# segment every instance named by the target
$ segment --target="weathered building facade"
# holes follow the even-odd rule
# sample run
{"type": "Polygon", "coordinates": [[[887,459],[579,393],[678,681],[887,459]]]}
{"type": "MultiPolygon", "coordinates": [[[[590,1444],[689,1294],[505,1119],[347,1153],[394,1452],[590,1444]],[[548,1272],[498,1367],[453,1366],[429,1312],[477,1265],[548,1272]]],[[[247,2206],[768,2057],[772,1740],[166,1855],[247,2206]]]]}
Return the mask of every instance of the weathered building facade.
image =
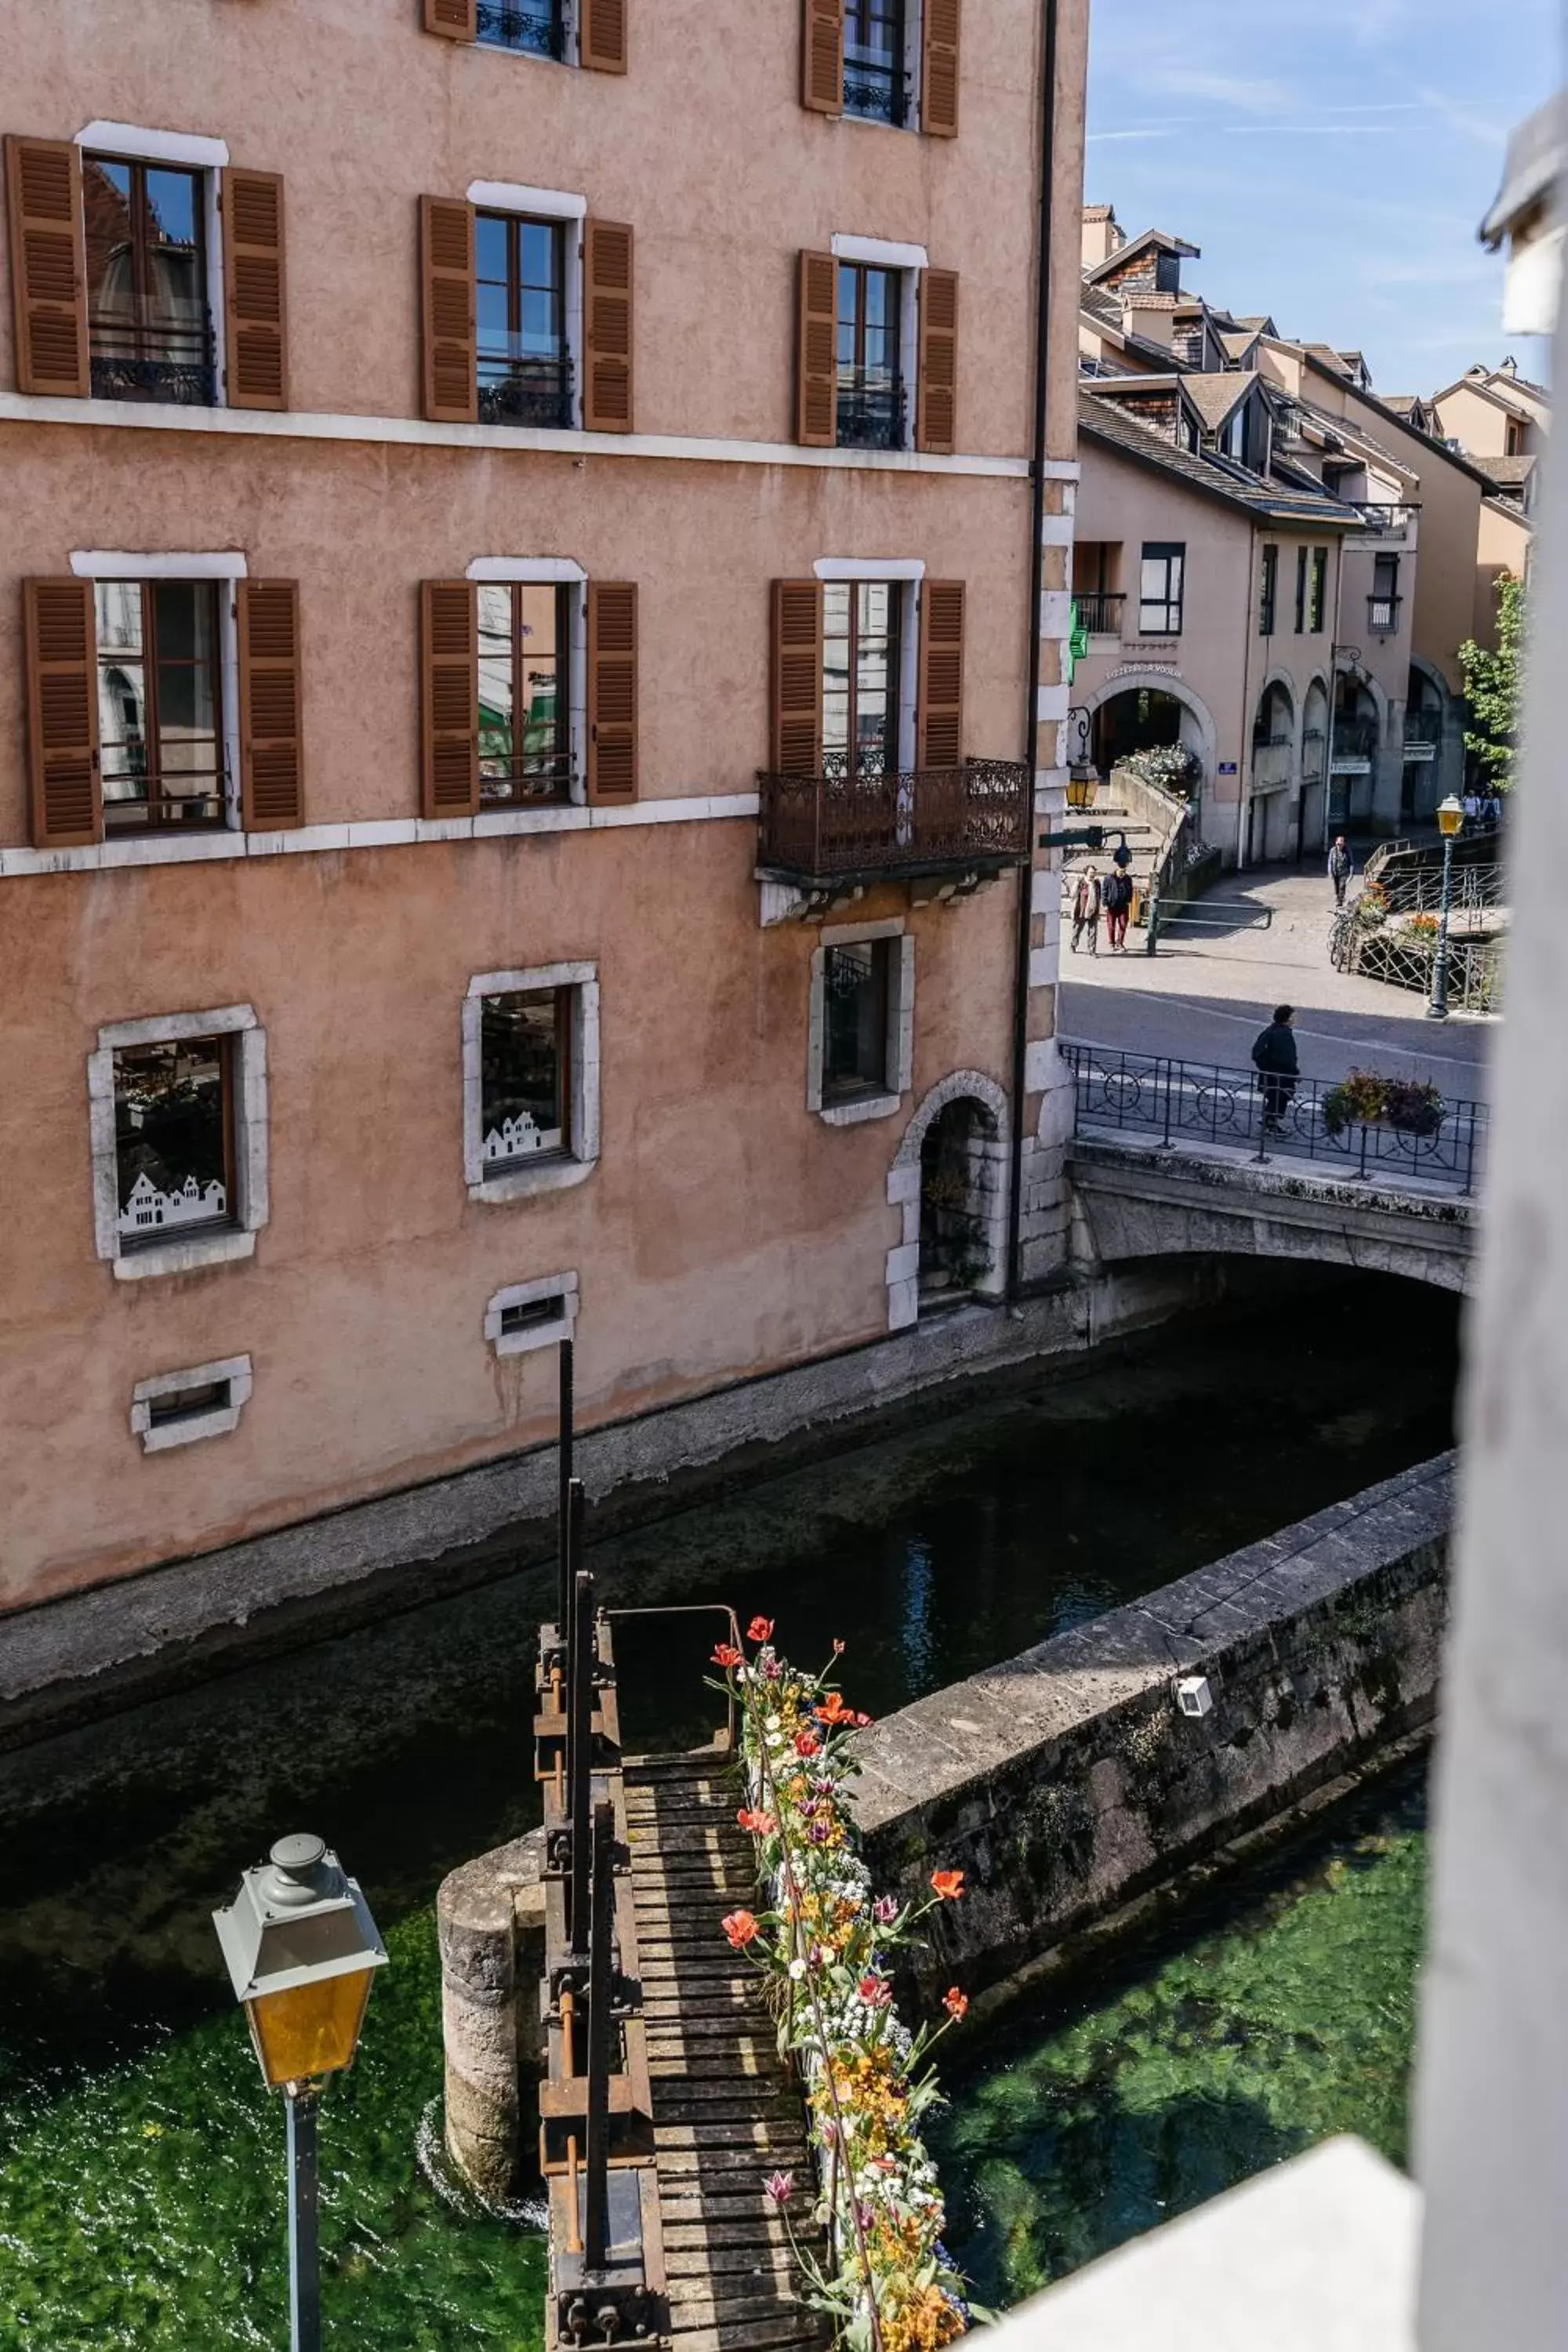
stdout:
{"type": "Polygon", "coordinates": [[[0,553],[0,1412],[6,1458],[0,1610],[19,1609],[517,1452],[553,1426],[550,1340],[575,1334],[579,1412],[600,1423],[812,1362],[1047,1271],[1062,1246],[1050,887],[1034,877],[1036,816],[1058,806],[1075,455],[1074,352],[1087,9],[988,0],[884,11],[733,0],[704,18],[633,0],[358,0],[324,8],[299,0],[66,0],[42,16],[5,0],[8,226],[0,425],[7,526],[0,553]],[[1041,154],[1052,155],[1053,310],[1037,334],[1041,154]]]}

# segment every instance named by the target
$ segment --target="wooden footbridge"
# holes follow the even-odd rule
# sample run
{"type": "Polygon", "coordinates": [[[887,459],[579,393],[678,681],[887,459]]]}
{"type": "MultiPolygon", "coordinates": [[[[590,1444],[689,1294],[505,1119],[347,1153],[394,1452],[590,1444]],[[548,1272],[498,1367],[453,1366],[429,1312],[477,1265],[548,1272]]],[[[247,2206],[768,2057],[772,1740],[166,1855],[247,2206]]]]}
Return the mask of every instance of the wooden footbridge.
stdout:
{"type": "Polygon", "coordinates": [[[826,2343],[824,2321],[797,2298],[787,2231],[764,2184],[778,2171],[810,2176],[804,2098],[760,1998],[756,1972],[726,1941],[723,1917],[757,1899],[754,1850],[739,1826],[734,1714],[710,1747],[676,1757],[627,1759],[622,1752],[613,1633],[616,1617],[673,1612],[597,1610],[592,1576],[582,1568],[583,1488],[572,1476],[570,1345],[562,1366],[562,1540],[557,1623],[542,1627],[537,1673],[534,1766],[545,1790],[545,1968],[541,1997],[549,2052],[540,2097],[542,2163],[549,2193],[548,2347],[667,2345],[672,2352],[781,2352],[826,2343]]]}

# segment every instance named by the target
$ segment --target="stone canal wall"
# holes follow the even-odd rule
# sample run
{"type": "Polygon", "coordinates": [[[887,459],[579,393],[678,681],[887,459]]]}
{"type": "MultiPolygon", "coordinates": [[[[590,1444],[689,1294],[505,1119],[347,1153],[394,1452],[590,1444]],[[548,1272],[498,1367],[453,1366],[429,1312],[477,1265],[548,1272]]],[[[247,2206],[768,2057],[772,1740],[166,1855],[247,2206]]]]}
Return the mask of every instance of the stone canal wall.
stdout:
{"type": "Polygon", "coordinates": [[[1418,1466],[1118,1610],[885,1718],[864,1736],[857,1808],[873,1881],[883,1891],[916,1895],[936,1864],[965,1870],[966,1899],[935,1912],[912,1972],[926,1997],[957,1979],[973,1995],[1069,1956],[1073,1940],[1175,1882],[1186,1870],[1432,1720],[1438,1685],[1455,1465],[1452,1454],[1418,1466]],[[1180,1712],[1175,1685],[1190,1675],[1205,1678],[1212,1705],[1200,1717],[1180,1712]]]}

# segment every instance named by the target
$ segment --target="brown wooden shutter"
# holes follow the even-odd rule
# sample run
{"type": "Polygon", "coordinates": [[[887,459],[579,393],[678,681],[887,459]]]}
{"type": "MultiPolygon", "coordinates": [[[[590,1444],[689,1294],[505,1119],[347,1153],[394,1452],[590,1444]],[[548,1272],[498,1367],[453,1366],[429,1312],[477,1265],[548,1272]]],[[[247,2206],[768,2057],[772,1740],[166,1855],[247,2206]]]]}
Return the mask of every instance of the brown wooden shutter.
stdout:
{"type": "Polygon", "coordinates": [[[587,593],[588,714],[587,789],[591,803],[626,803],[637,799],[638,785],[637,710],[638,707],[637,587],[632,583],[590,582],[587,593]]]}
{"type": "Polygon", "coordinates": [[[585,376],[584,398],[584,425],[589,430],[631,432],[633,420],[633,302],[634,239],[631,227],[590,218],[584,222],[584,250],[585,327],[585,376]]]}
{"type": "Polygon", "coordinates": [[[71,142],[31,140],[7,134],[5,142],[10,266],[15,315],[16,385],[23,394],[85,397],[90,393],[79,151],[71,142]]]}
{"type": "Polygon", "coordinates": [[[586,69],[622,74],[627,71],[628,0],[582,0],[580,17],[580,65],[586,69]]]}
{"type": "Polygon", "coordinates": [[[823,593],[819,581],[773,581],[772,614],[772,697],[771,760],[775,773],[817,775],[822,764],[823,593]]]}
{"type": "Polygon", "coordinates": [[[478,599],[474,584],[464,581],[427,582],[422,585],[422,814],[428,818],[450,818],[474,814],[479,807],[478,599]]]}
{"type": "Polygon", "coordinates": [[[40,848],[93,844],[103,837],[99,751],[94,595],[90,581],[64,577],[29,579],[24,583],[24,600],[32,842],[40,848]]]}
{"type": "Polygon", "coordinates": [[[224,281],[228,404],[236,408],[281,410],[287,406],[287,355],[284,194],[279,175],[229,168],[222,173],[224,281]]]}
{"type": "Polygon", "coordinates": [[[241,819],[246,831],[272,831],[296,827],[303,823],[299,612],[297,583],[245,579],[237,583],[241,819]]]}
{"type": "Polygon", "coordinates": [[[921,129],[931,135],[954,137],[958,131],[960,0],[924,0],[922,17],[921,129]]]}
{"type": "Polygon", "coordinates": [[[423,414],[429,421],[476,422],[478,417],[476,343],[477,299],[475,278],[473,208],[468,203],[426,196],[420,198],[423,340],[423,414]]]}
{"type": "Polygon", "coordinates": [[[953,272],[928,269],[921,274],[919,303],[919,341],[916,446],[922,452],[951,455],[955,451],[956,334],[959,279],[953,272]]]}
{"type": "Polygon", "coordinates": [[[797,308],[796,436],[798,443],[810,446],[835,446],[837,437],[836,336],[837,263],[832,256],[803,251],[799,257],[797,308]]]}
{"type": "Polygon", "coordinates": [[[923,769],[958,766],[962,757],[965,583],[927,581],[921,588],[920,698],[917,765],[923,769]]]}
{"type": "Polygon", "coordinates": [[[477,16],[478,0],[424,0],[424,23],[426,31],[457,41],[473,42],[477,39],[478,26],[477,16]]]}
{"type": "Polygon", "coordinates": [[[803,0],[802,104],[808,110],[832,115],[842,114],[844,100],[844,0],[803,0]]]}

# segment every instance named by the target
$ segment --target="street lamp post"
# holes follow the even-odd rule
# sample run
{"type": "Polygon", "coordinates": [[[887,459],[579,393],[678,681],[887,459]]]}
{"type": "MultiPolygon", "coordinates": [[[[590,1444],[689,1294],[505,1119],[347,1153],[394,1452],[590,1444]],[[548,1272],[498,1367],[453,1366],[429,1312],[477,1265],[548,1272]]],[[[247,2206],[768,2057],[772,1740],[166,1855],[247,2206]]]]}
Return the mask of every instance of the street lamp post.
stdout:
{"type": "Polygon", "coordinates": [[[289,2187],[290,2343],[293,2352],[320,2352],[321,2332],[318,2233],[317,2115],[322,2082],[352,2063],[359,2041],[373,1973],[388,1959],[362,1891],[319,1837],[295,1834],[273,1844],[267,1864],[245,1871],[234,1904],[212,1915],[237,1999],[245,2007],[264,2081],[285,2095],[289,2187]]]}
{"type": "Polygon", "coordinates": [[[1465,819],[1463,803],[1451,793],[1436,811],[1443,839],[1444,859],[1438,938],[1435,958],[1431,993],[1426,1011],[1427,1017],[1439,1020],[1448,1017],[1447,988],[1454,843],[1461,831],[1465,819]]]}

